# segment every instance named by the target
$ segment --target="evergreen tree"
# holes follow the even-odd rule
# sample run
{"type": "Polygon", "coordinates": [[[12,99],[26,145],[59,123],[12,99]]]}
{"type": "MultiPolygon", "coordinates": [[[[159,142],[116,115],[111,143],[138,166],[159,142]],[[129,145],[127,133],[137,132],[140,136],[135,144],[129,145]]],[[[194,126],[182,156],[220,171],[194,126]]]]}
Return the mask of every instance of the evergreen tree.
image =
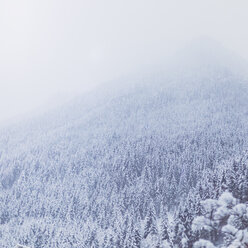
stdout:
{"type": "Polygon", "coordinates": [[[141,248],[141,236],[139,231],[136,227],[134,234],[134,236],[133,241],[134,239],[133,243],[133,247],[136,248],[141,248]]]}
{"type": "Polygon", "coordinates": [[[161,239],[164,240],[169,240],[168,224],[168,218],[167,213],[166,213],[162,215],[162,221],[161,232],[162,230],[161,239]]]}
{"type": "Polygon", "coordinates": [[[205,211],[203,216],[196,217],[193,222],[192,226],[193,230],[205,230],[210,234],[207,236],[205,236],[205,241],[203,240],[197,241],[193,247],[202,247],[204,242],[210,246],[215,247],[248,247],[248,209],[247,205],[238,203],[238,200],[233,197],[229,192],[225,192],[220,196],[218,200],[207,199],[202,203],[205,211]]]}
{"type": "Polygon", "coordinates": [[[146,218],[145,223],[144,234],[144,238],[148,238],[146,237],[150,234],[153,235],[157,235],[158,231],[157,232],[156,221],[156,214],[155,209],[153,204],[151,204],[149,209],[148,216],[146,218]]]}

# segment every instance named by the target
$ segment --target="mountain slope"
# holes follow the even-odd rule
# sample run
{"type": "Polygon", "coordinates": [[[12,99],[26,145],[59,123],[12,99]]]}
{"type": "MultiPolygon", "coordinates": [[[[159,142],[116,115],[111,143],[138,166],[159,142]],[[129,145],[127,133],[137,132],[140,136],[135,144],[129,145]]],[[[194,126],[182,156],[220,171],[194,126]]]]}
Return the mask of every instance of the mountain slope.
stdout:
{"type": "Polygon", "coordinates": [[[124,80],[122,87],[115,87],[111,83],[92,93],[40,118],[2,131],[0,142],[1,155],[0,160],[0,185],[1,189],[0,228],[4,247],[10,247],[18,243],[40,247],[123,247],[128,244],[127,233],[143,232],[143,223],[150,215],[152,210],[154,216],[161,216],[163,211],[174,209],[201,177],[202,171],[208,168],[215,169],[221,162],[238,155],[248,148],[248,94],[245,86],[248,82],[225,66],[211,66],[207,63],[187,68],[177,73],[157,74],[141,79],[137,78],[124,80]]]}

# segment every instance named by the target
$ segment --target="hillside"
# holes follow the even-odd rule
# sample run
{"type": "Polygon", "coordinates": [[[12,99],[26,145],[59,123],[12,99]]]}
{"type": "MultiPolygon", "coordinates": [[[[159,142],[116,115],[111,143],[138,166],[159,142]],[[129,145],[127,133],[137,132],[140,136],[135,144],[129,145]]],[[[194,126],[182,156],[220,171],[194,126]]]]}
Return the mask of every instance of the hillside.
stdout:
{"type": "MultiPolygon", "coordinates": [[[[24,122],[2,130],[0,136],[0,234],[2,247],[10,247],[18,243],[36,247],[130,247],[130,233],[139,235],[144,247],[152,247],[152,242],[158,242],[157,238],[145,237],[145,224],[151,215],[156,219],[158,227],[167,212],[173,213],[181,203],[187,198],[190,191],[197,186],[205,171],[214,171],[223,163],[239,156],[248,149],[248,102],[247,81],[229,66],[220,65],[208,58],[204,63],[197,63],[199,58],[195,57],[191,65],[177,71],[175,65],[173,70],[144,77],[132,77],[104,85],[99,89],[64,106],[35,119],[24,122]]],[[[133,240],[133,247],[138,247],[133,240]]]]}

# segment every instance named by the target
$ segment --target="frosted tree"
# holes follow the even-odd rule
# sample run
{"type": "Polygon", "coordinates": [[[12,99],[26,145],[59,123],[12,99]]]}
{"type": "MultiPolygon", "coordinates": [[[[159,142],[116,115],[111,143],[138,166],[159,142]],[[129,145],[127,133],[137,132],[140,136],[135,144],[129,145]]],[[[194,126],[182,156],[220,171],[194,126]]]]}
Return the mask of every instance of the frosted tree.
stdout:
{"type": "Polygon", "coordinates": [[[145,240],[147,238],[149,234],[154,235],[156,235],[158,231],[157,232],[156,219],[156,214],[155,209],[153,204],[151,204],[149,209],[148,214],[145,220],[144,235],[145,240]]]}
{"type": "Polygon", "coordinates": [[[141,248],[141,238],[140,231],[136,228],[134,232],[133,243],[133,248],[141,248]]]}
{"type": "Polygon", "coordinates": [[[161,235],[161,239],[164,240],[169,240],[169,235],[168,224],[169,226],[168,222],[168,218],[167,213],[166,213],[162,215],[161,231],[162,232],[161,235]]]}
{"type": "Polygon", "coordinates": [[[248,209],[247,205],[238,202],[238,200],[233,197],[231,193],[225,192],[216,200],[208,199],[203,201],[202,204],[204,210],[203,215],[195,218],[193,222],[192,227],[193,231],[200,231],[205,239],[200,240],[195,243],[193,247],[228,247],[233,248],[248,247],[248,209]]]}

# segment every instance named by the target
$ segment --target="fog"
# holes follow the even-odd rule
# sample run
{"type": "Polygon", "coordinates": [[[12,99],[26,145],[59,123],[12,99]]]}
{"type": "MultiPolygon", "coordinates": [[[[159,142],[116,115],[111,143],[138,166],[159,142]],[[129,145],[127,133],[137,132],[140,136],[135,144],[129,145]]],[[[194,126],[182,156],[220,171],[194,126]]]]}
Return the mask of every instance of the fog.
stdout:
{"type": "Polygon", "coordinates": [[[135,72],[151,68],[167,59],[172,53],[198,37],[205,36],[217,41],[243,58],[248,59],[248,29],[246,28],[248,21],[247,11],[248,7],[248,1],[211,0],[205,1],[198,0],[178,1],[157,0],[153,1],[143,0],[107,0],[103,1],[89,0],[41,0],[0,0],[0,33],[0,121],[8,120],[45,106],[50,106],[62,101],[69,99],[75,95],[91,90],[99,84],[135,72]]]}

